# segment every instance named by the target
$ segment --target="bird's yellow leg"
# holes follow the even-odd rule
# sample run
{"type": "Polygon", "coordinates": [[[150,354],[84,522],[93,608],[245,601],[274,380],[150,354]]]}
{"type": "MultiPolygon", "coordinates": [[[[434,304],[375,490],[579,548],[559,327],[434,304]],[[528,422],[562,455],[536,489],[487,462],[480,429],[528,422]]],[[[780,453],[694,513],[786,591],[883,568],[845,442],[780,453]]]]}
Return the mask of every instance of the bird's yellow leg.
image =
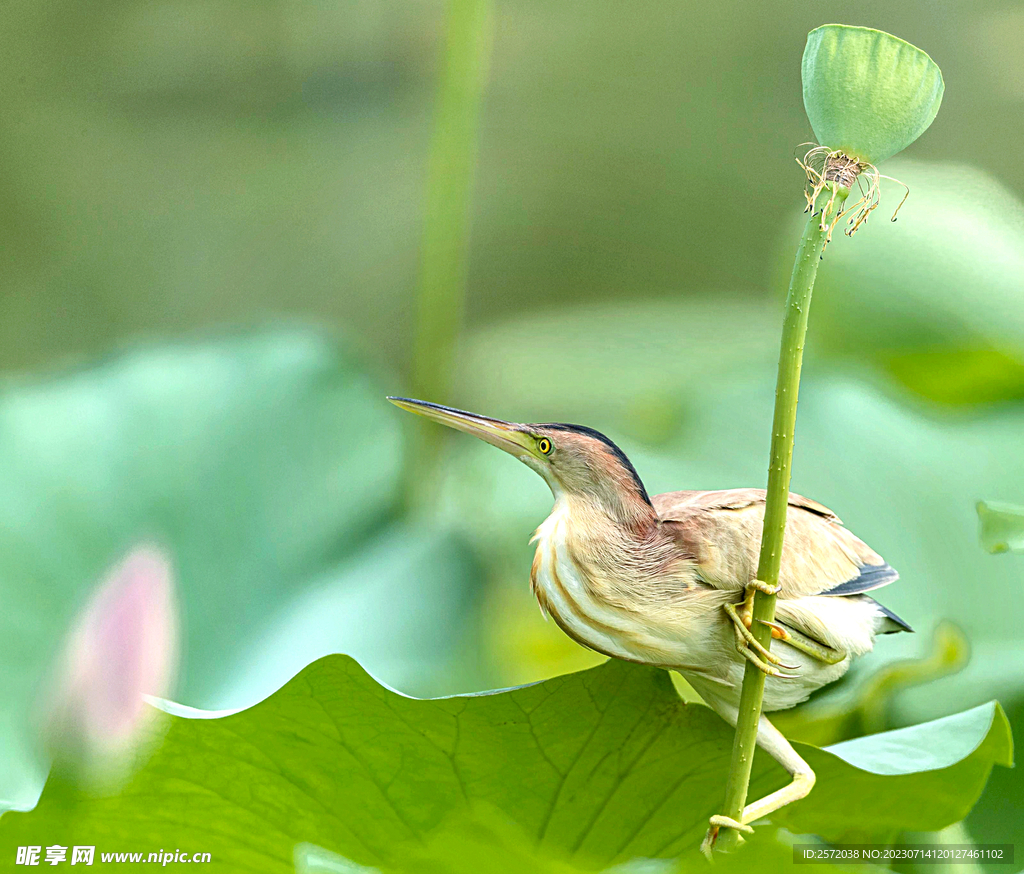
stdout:
{"type": "Polygon", "coordinates": [[[735,605],[727,604],[722,607],[732,622],[736,638],[736,649],[762,671],[769,676],[788,678],[789,676],[781,673],[776,666],[794,669],[798,666],[784,665],[780,659],[766,648],[755,638],[735,605]]]}
{"type": "Polygon", "coordinates": [[[745,628],[748,629],[752,626],[752,619],[753,603],[756,591],[760,591],[766,594],[775,595],[779,593],[781,586],[771,586],[764,582],[753,578],[748,584],[745,589],[745,598],[736,608],[745,628]]]}
{"type": "Polygon", "coordinates": [[[778,670],[777,665],[794,671],[798,666],[786,665],[757,640],[751,631],[753,601],[757,590],[771,594],[777,594],[779,587],[772,587],[758,580],[752,580],[746,590],[746,597],[739,605],[727,604],[722,607],[732,622],[736,638],[736,649],[746,658],[767,675],[783,678],[789,678],[778,670]]]}
{"type": "Polygon", "coordinates": [[[796,649],[826,664],[836,664],[844,660],[848,654],[844,651],[821,643],[809,637],[794,629],[788,628],[777,623],[764,620],[759,620],[765,625],[772,629],[772,638],[781,640],[796,649]]]}
{"type": "MultiPolygon", "coordinates": [[[[752,833],[751,823],[767,816],[788,804],[803,798],[811,791],[815,782],[814,772],[779,731],[762,715],[758,724],[757,745],[767,752],[786,769],[793,779],[789,784],[746,806],[739,822],[721,815],[715,815],[710,818],[708,831],[701,845],[701,850],[709,859],[721,828],[731,828],[747,833],[752,833]]],[[[737,715],[737,707],[705,695],[708,704],[734,726],[737,715]]]]}

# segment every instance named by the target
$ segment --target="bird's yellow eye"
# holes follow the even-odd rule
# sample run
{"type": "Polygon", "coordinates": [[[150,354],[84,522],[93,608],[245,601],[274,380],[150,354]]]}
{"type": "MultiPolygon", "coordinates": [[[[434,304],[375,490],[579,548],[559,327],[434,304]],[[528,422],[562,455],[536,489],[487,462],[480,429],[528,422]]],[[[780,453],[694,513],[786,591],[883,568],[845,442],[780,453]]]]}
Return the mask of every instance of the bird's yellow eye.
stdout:
{"type": "Polygon", "coordinates": [[[546,438],[540,438],[537,443],[538,450],[541,454],[546,455],[550,453],[552,449],[552,445],[550,440],[546,438]]]}

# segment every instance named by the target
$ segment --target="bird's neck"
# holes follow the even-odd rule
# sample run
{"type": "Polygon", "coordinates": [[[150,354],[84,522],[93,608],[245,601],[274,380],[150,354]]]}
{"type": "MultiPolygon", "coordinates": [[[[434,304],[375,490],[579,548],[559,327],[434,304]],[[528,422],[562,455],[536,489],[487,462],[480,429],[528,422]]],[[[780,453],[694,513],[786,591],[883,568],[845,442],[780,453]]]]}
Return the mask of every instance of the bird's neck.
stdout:
{"type": "Polygon", "coordinates": [[[645,502],[610,507],[592,498],[563,494],[557,495],[552,513],[537,532],[536,539],[544,539],[546,534],[558,531],[560,536],[577,545],[578,550],[585,554],[600,555],[609,563],[617,556],[629,555],[632,561],[662,535],[656,514],[651,506],[645,502]]]}
{"type": "Polygon", "coordinates": [[[552,492],[555,499],[555,506],[551,515],[561,514],[585,527],[603,531],[610,528],[617,529],[618,534],[631,539],[644,540],[658,527],[658,517],[651,504],[639,495],[625,489],[615,489],[599,494],[567,492],[557,485],[552,485],[552,492]]]}

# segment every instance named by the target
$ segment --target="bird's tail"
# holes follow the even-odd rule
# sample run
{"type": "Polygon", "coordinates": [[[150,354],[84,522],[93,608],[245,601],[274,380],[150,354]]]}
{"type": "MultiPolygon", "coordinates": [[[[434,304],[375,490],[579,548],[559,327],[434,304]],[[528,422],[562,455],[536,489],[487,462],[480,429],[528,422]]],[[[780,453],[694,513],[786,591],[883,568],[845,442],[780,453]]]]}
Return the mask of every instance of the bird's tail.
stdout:
{"type": "Polygon", "coordinates": [[[896,614],[874,599],[866,595],[860,595],[859,597],[874,604],[883,615],[878,631],[875,633],[884,634],[902,632],[913,632],[914,630],[908,623],[896,614]]]}

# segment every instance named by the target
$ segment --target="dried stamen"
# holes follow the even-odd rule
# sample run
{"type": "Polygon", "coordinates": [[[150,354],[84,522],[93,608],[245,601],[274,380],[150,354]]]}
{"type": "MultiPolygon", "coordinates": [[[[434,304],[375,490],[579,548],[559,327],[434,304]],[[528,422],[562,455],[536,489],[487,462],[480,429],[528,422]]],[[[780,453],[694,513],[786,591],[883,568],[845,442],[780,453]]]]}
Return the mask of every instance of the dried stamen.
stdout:
{"type": "MultiPolygon", "coordinates": [[[[821,221],[820,230],[827,231],[825,246],[831,239],[833,230],[842,218],[849,216],[846,234],[852,236],[880,203],[880,175],[875,165],[860,161],[840,151],[834,151],[822,146],[813,146],[797,163],[804,169],[807,181],[804,192],[807,203],[806,212],[813,210],[821,194],[826,188],[832,191],[828,201],[820,210],[821,221]],[[856,182],[860,196],[854,203],[831,215],[838,188],[852,189],[856,182]]],[[[896,215],[909,195],[909,189],[904,183],[886,176],[907,189],[891,220],[896,221],[896,215]]]]}

